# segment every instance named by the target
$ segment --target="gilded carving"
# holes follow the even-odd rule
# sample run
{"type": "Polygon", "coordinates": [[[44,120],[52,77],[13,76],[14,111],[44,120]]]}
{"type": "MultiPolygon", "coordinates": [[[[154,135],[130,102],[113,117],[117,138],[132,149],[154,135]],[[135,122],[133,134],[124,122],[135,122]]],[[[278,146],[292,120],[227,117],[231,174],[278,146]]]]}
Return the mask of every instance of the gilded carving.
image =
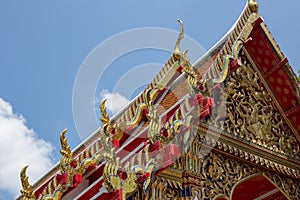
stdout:
{"type": "Polygon", "coordinates": [[[229,196],[231,190],[236,182],[249,175],[256,173],[257,171],[256,169],[246,164],[243,164],[236,161],[217,154],[211,152],[203,161],[201,164],[201,179],[204,180],[200,182],[201,188],[201,199],[211,199],[219,194],[224,194],[229,196]]]}
{"type": "MultiPolygon", "coordinates": [[[[155,182],[153,184],[151,190],[152,191],[145,194],[146,199],[168,199],[185,198],[191,196],[194,198],[203,199],[214,199],[221,196],[229,200],[233,187],[245,178],[258,173],[263,173],[267,177],[279,188],[292,199],[299,199],[300,191],[298,179],[293,179],[280,175],[276,174],[260,169],[254,167],[231,158],[229,158],[218,153],[210,152],[207,156],[200,161],[200,165],[197,169],[198,173],[194,174],[186,168],[186,173],[194,175],[192,177],[188,175],[180,179],[184,182],[173,184],[171,180],[179,175],[181,171],[173,171],[174,165],[168,169],[169,178],[165,179],[159,175],[155,182]],[[189,186],[189,193],[182,192],[187,190],[189,186]],[[190,185],[183,187],[184,184],[190,185]],[[194,177],[198,177],[198,179],[192,178],[194,177]],[[185,188],[185,190],[181,189],[185,188]]],[[[184,155],[197,152],[191,149],[189,153],[184,155]]],[[[199,142],[198,148],[201,146],[199,142]]]]}
{"type": "Polygon", "coordinates": [[[257,73],[253,69],[251,65],[243,57],[243,65],[230,75],[225,87],[226,91],[227,103],[226,101],[228,115],[225,119],[223,130],[224,128],[227,133],[235,135],[237,137],[279,153],[295,158],[299,158],[299,145],[284,120],[279,113],[271,99],[271,98],[264,88],[257,73]]]}
{"type": "Polygon", "coordinates": [[[147,116],[150,121],[147,132],[148,134],[148,138],[151,144],[154,144],[160,135],[163,124],[161,119],[154,107],[153,105],[153,101],[154,99],[150,96],[152,89],[147,89],[145,93],[144,92],[144,97],[148,112],[147,116]]]}
{"type": "Polygon", "coordinates": [[[87,168],[91,166],[96,165],[97,161],[96,157],[94,157],[83,159],[80,157],[74,158],[74,157],[67,142],[67,137],[66,139],[65,135],[67,131],[65,128],[60,135],[61,148],[60,152],[62,156],[60,163],[60,173],[56,174],[53,178],[48,184],[48,186],[43,189],[42,193],[38,196],[37,200],[60,200],[63,194],[67,190],[72,187],[76,187],[81,181],[81,179],[77,179],[76,176],[82,176],[87,168]]]}
{"type": "Polygon", "coordinates": [[[177,200],[181,199],[181,195],[182,187],[181,183],[177,183],[173,181],[170,181],[166,179],[162,178],[157,178],[153,184],[151,188],[151,190],[146,193],[145,194],[143,199],[150,200],[160,199],[169,200],[177,200]]]}
{"type": "Polygon", "coordinates": [[[67,142],[67,138],[65,136],[66,131],[67,133],[67,129],[64,129],[60,135],[61,148],[60,152],[62,156],[60,164],[60,170],[62,174],[63,174],[68,171],[68,170],[71,166],[70,165],[73,160],[72,151],[71,153],[70,147],[67,142]]]}
{"type": "Polygon", "coordinates": [[[248,5],[251,11],[252,12],[257,13],[258,11],[258,3],[254,0],[248,0],[248,5]]]}
{"type": "Polygon", "coordinates": [[[222,74],[217,78],[212,79],[213,84],[218,84],[219,86],[218,92],[212,92],[212,96],[215,100],[215,104],[216,104],[212,110],[211,122],[210,123],[214,124],[216,126],[223,126],[224,120],[227,116],[227,105],[231,103],[227,101],[226,93],[231,94],[234,96],[241,95],[238,93],[236,93],[236,89],[239,87],[239,83],[238,83],[234,81],[230,82],[226,85],[226,90],[228,91],[225,91],[224,86],[225,81],[229,79],[230,79],[229,74],[231,62],[234,60],[241,62],[241,57],[240,57],[242,46],[243,48],[244,41],[241,39],[237,39],[232,48],[232,53],[227,55],[223,55],[223,62],[219,61],[219,65],[221,66],[222,70],[222,74]]]}
{"type": "Polygon", "coordinates": [[[115,163],[106,163],[104,170],[103,178],[105,181],[105,185],[109,192],[120,190],[122,191],[122,199],[126,199],[126,194],[134,192],[138,188],[139,184],[137,180],[141,177],[145,177],[145,180],[143,182],[143,189],[146,193],[151,187],[154,180],[154,174],[155,160],[160,158],[150,158],[148,150],[150,149],[148,144],[143,151],[142,149],[137,155],[133,157],[126,163],[124,167],[121,167],[119,157],[115,163]]]}
{"type": "Polygon", "coordinates": [[[22,188],[21,193],[23,195],[23,199],[26,200],[33,200],[37,199],[35,198],[32,186],[29,183],[28,178],[26,174],[26,169],[27,171],[28,166],[23,167],[20,173],[20,177],[22,185],[23,190],[22,188]]]}
{"type": "Polygon", "coordinates": [[[131,171],[129,165],[125,166],[124,170],[121,170],[120,161],[118,157],[116,163],[106,163],[103,174],[103,178],[105,181],[105,185],[108,191],[110,192],[118,190],[122,190],[122,199],[126,199],[126,194],[130,193],[136,190],[138,186],[137,182],[137,176],[135,172],[131,171]],[[122,172],[126,173],[126,177],[120,178],[122,172]]]}
{"type": "MultiPolygon", "coordinates": [[[[100,153],[100,155],[104,155],[104,159],[106,162],[103,177],[106,187],[109,192],[121,190],[123,198],[125,200],[126,194],[130,193],[137,189],[138,185],[137,179],[142,178],[143,180],[143,190],[147,192],[153,182],[155,166],[157,162],[163,163],[164,156],[160,155],[156,155],[153,159],[149,157],[149,149],[150,145],[154,146],[158,144],[167,145],[175,138],[177,143],[188,143],[190,136],[190,127],[192,119],[192,115],[188,113],[197,105],[202,102],[202,96],[195,95],[195,89],[198,85],[199,80],[197,75],[190,64],[185,52],[181,53],[179,48],[183,35],[183,27],[182,22],[178,20],[180,24],[180,33],[175,48],[174,53],[179,61],[181,60],[188,78],[188,82],[191,87],[191,94],[192,98],[187,98],[181,105],[180,109],[176,110],[172,117],[164,125],[153,104],[154,100],[161,89],[151,88],[147,89],[143,94],[144,103],[142,103],[137,107],[138,109],[132,121],[128,123],[125,121],[125,130],[130,125],[132,129],[138,126],[141,121],[145,119],[144,113],[146,113],[146,118],[149,122],[147,133],[149,142],[137,155],[130,158],[127,164],[123,167],[115,153],[112,143],[112,139],[111,130],[115,130],[114,126],[111,122],[108,116],[104,105],[105,101],[101,103],[100,108],[102,115],[102,125],[100,131],[100,137],[103,145],[103,149],[100,153]]],[[[160,149],[159,149],[160,154],[171,154],[160,149]]],[[[121,133],[118,139],[122,137],[121,133]]],[[[167,166],[172,163],[166,164],[167,166]]]]}
{"type": "MultiPolygon", "coordinates": [[[[249,36],[257,19],[259,18],[259,14],[255,12],[253,12],[249,17],[247,22],[243,28],[243,30],[240,34],[240,39],[244,40],[245,42],[248,39],[252,39],[250,38],[249,37],[249,36]]],[[[257,2],[250,0],[252,1],[254,6],[257,2]]]]}
{"type": "MultiPolygon", "coordinates": [[[[74,184],[74,176],[75,174],[82,175],[85,171],[85,169],[97,163],[96,157],[84,159],[83,161],[79,156],[76,160],[74,158],[71,151],[70,152],[70,147],[67,142],[67,140],[64,134],[68,131],[66,129],[61,133],[60,138],[62,150],[61,148],[60,152],[62,156],[60,163],[60,166],[61,174],[66,174],[67,178],[67,182],[64,184],[62,184],[62,188],[64,191],[73,186],[74,184]]],[[[79,184],[77,183],[75,183],[75,184],[79,184]]]]}
{"type": "Polygon", "coordinates": [[[179,21],[180,27],[180,32],[176,42],[173,54],[175,55],[175,57],[177,60],[181,58],[182,54],[180,48],[180,43],[184,36],[184,29],[182,21],[183,20],[177,19],[178,23],[179,21]]]}
{"type": "Polygon", "coordinates": [[[200,78],[197,72],[192,66],[188,57],[187,56],[187,50],[185,50],[182,54],[181,58],[182,58],[180,65],[184,66],[184,67],[182,71],[187,77],[188,88],[189,90],[189,94],[192,96],[199,93],[200,92],[199,87],[200,82],[202,78],[200,75],[200,78]]]}
{"type": "MultiPolygon", "coordinates": [[[[173,181],[169,178],[166,179],[159,176],[152,185],[151,192],[145,193],[146,199],[181,199],[185,197],[193,196],[195,199],[196,195],[198,199],[212,199],[217,196],[221,194],[229,198],[231,190],[236,183],[246,177],[250,175],[254,174],[258,172],[258,170],[246,164],[241,163],[229,158],[216,153],[210,152],[205,158],[201,160],[199,167],[195,170],[198,172],[193,175],[193,177],[199,177],[195,179],[189,176],[181,178],[182,182],[177,183],[173,181]],[[182,185],[187,184],[187,187],[182,185]]],[[[177,177],[179,172],[174,171],[174,175],[171,175],[172,178],[177,177]]],[[[192,172],[188,170],[184,172],[189,174],[192,172]]],[[[171,167],[168,171],[172,171],[171,167]]]]}
{"type": "MultiPolygon", "coordinates": [[[[113,127],[106,110],[105,103],[106,103],[106,99],[102,101],[100,105],[100,110],[102,115],[101,119],[102,123],[100,130],[100,136],[102,143],[103,147],[99,154],[99,156],[103,157],[103,159],[109,162],[114,162],[116,158],[116,157],[112,141],[113,140],[112,137],[113,137],[110,132],[113,127]]],[[[117,137],[122,137],[118,135],[123,133],[116,133],[117,137]]]]}
{"type": "Polygon", "coordinates": [[[189,92],[190,95],[192,96],[199,93],[200,91],[199,87],[200,87],[201,83],[202,85],[205,83],[202,83],[202,76],[199,74],[197,72],[193,67],[190,62],[189,57],[188,59],[187,54],[188,50],[183,50],[185,51],[181,52],[180,47],[180,43],[184,36],[184,29],[182,21],[179,18],[178,21],[180,25],[180,31],[175,47],[173,54],[178,61],[179,61],[179,65],[184,67],[183,68],[182,73],[183,73],[187,76],[187,80],[189,92]]]}

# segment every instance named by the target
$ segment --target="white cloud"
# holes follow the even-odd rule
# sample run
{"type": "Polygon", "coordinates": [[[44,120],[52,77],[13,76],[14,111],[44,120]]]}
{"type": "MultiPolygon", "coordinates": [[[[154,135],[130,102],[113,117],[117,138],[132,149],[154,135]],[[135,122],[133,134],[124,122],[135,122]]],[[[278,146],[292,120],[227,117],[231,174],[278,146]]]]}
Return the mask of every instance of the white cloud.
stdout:
{"type": "Polygon", "coordinates": [[[53,166],[51,154],[53,149],[50,143],[38,138],[37,134],[31,129],[26,126],[26,121],[23,116],[13,113],[13,109],[10,103],[7,102],[0,98],[0,181],[0,190],[6,191],[15,196],[20,195],[21,184],[19,174],[22,167],[29,165],[27,172],[31,184],[32,184],[53,166]]]}
{"type": "Polygon", "coordinates": [[[101,95],[101,99],[107,99],[106,105],[108,110],[113,114],[117,113],[119,111],[130,102],[129,101],[127,98],[116,92],[117,93],[111,93],[107,90],[102,90],[101,95]]]}

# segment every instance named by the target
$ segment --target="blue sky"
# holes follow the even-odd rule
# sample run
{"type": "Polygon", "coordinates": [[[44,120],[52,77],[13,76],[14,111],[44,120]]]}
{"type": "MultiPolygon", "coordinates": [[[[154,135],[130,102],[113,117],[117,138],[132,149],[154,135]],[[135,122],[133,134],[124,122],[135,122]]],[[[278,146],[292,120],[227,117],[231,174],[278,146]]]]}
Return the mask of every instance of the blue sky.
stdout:
{"type": "MultiPolygon", "coordinates": [[[[75,126],[72,110],[72,94],[76,75],[85,59],[95,47],[108,38],[121,32],[136,28],[151,27],[158,27],[179,30],[177,18],[181,18],[185,25],[185,33],[207,49],[217,42],[228,30],[236,20],[244,7],[246,1],[201,1],[197,0],[179,1],[175,0],[171,1],[140,1],[136,0],[126,1],[101,1],[91,0],[87,1],[55,0],[48,1],[28,0],[1,0],[0,5],[0,96],[2,100],[2,111],[12,118],[21,122],[23,129],[15,129],[27,134],[40,144],[51,145],[42,156],[52,152],[52,157],[43,163],[46,168],[60,159],[59,151],[60,147],[59,134],[66,127],[69,131],[67,135],[70,146],[73,150],[81,141],[75,126]]],[[[299,51],[300,41],[299,37],[300,27],[299,1],[294,0],[286,1],[273,0],[271,1],[259,1],[259,11],[268,27],[295,71],[300,69],[299,51]]],[[[164,63],[170,56],[169,52],[145,50],[125,55],[113,64],[116,66],[107,75],[97,88],[95,99],[98,99],[112,91],[118,78],[131,67],[135,67],[147,63],[164,63]],[[104,89],[108,89],[108,93],[103,93],[104,89]]],[[[0,152],[0,164],[9,165],[6,161],[10,159],[17,159],[17,151],[3,145],[0,152]]],[[[12,182],[10,187],[0,183],[0,199],[10,199],[18,189],[12,189],[19,186],[12,182]]],[[[0,178],[0,182],[16,175],[8,176],[0,166],[0,178]]],[[[10,133],[2,130],[0,132],[1,138],[10,133]]],[[[20,168],[16,164],[14,173],[19,174],[20,168]]],[[[12,138],[9,142],[14,143],[17,138],[12,138]]],[[[127,102],[125,97],[121,103],[127,102]]],[[[41,174],[34,174],[37,178],[41,174]]]]}

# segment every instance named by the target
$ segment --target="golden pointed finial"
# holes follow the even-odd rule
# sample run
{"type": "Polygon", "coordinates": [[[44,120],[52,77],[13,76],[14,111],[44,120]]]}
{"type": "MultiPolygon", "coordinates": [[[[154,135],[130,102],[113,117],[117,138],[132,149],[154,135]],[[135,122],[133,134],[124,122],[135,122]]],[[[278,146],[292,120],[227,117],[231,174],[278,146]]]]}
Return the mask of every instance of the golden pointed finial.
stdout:
{"type": "Polygon", "coordinates": [[[102,116],[100,120],[101,120],[103,124],[105,124],[109,122],[109,115],[107,113],[106,109],[105,104],[107,100],[108,99],[104,99],[101,103],[100,105],[100,109],[102,116]]]}
{"type": "Polygon", "coordinates": [[[175,56],[180,57],[181,55],[180,47],[180,43],[184,36],[184,29],[182,20],[178,19],[176,20],[179,22],[180,26],[180,32],[178,37],[176,43],[174,51],[175,56]]]}
{"type": "Polygon", "coordinates": [[[22,188],[24,188],[20,191],[23,196],[23,199],[26,200],[34,200],[36,199],[34,195],[34,193],[32,187],[29,183],[28,178],[26,174],[26,171],[28,167],[28,165],[24,167],[23,167],[20,173],[20,177],[22,185],[22,188]]]}
{"type": "Polygon", "coordinates": [[[108,99],[105,99],[101,102],[100,107],[100,111],[102,115],[103,116],[99,119],[102,121],[101,131],[103,135],[104,133],[108,138],[109,136],[109,130],[111,127],[110,128],[111,123],[109,117],[108,113],[107,115],[107,111],[105,105],[105,104],[107,100],[108,99]]]}
{"type": "Polygon", "coordinates": [[[60,152],[62,156],[60,164],[60,169],[62,174],[66,172],[66,167],[70,165],[70,164],[73,160],[72,155],[70,148],[70,147],[67,142],[67,138],[65,136],[66,131],[67,133],[67,129],[64,129],[60,135],[61,148],[60,152]]]}
{"type": "Polygon", "coordinates": [[[257,4],[256,0],[248,0],[248,5],[252,13],[257,13],[258,11],[258,2],[257,4]]]}

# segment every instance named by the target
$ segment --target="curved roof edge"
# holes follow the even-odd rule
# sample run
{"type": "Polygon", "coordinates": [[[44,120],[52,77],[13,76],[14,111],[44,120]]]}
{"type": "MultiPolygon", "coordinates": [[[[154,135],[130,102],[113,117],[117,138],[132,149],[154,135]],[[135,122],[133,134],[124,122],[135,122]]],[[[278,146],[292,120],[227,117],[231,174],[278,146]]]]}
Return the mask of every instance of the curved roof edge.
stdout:
{"type": "Polygon", "coordinates": [[[243,10],[240,15],[237,19],[236,21],[222,38],[206,52],[206,53],[193,63],[193,66],[197,69],[211,56],[215,54],[216,52],[220,50],[230,36],[233,31],[237,25],[243,15],[248,7],[248,3],[247,2],[243,10]]]}

